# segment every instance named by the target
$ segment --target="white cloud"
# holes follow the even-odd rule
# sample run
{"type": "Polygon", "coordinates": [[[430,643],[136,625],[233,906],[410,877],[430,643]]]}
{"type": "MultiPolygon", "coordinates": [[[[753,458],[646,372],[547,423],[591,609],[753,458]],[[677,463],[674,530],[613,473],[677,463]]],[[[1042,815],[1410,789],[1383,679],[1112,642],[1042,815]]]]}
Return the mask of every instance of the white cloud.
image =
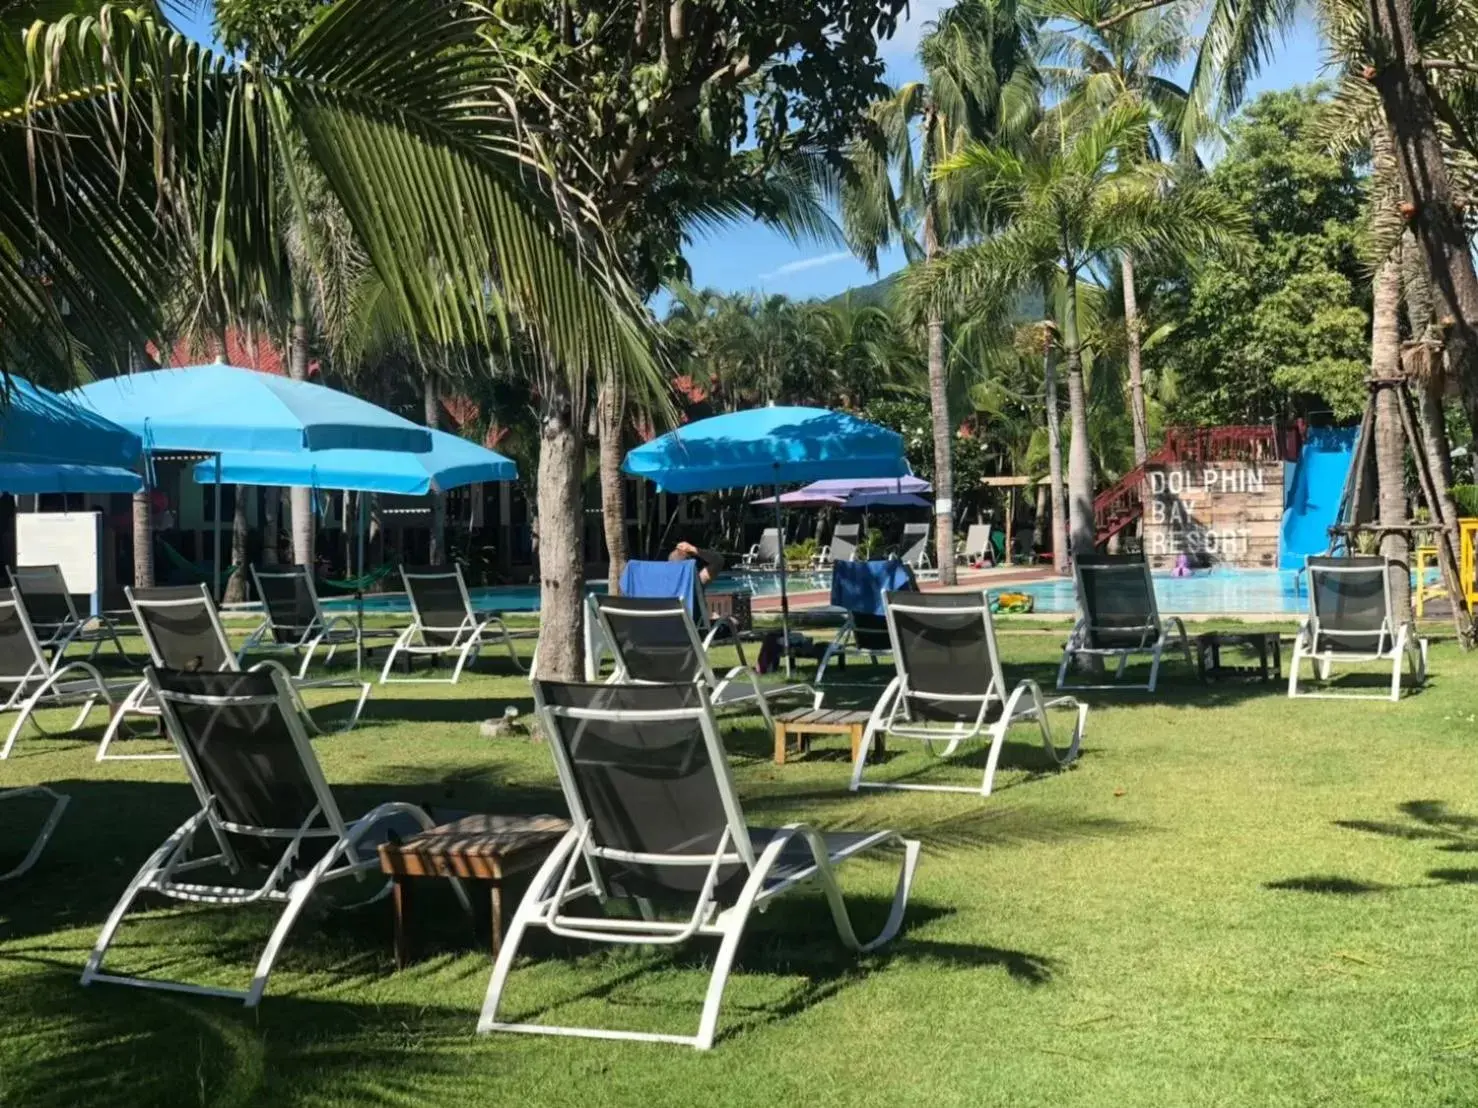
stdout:
{"type": "Polygon", "coordinates": [[[838,251],[832,253],[801,259],[784,264],[772,271],[760,275],[759,280],[765,280],[797,273],[838,263],[854,257],[849,251],[838,251]]]}

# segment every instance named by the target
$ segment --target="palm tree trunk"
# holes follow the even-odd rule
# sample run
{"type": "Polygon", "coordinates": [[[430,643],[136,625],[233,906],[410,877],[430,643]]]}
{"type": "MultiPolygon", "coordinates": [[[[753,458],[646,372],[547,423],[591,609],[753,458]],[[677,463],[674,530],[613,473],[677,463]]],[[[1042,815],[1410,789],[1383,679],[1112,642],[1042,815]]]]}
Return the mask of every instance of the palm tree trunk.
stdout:
{"type": "Polygon", "coordinates": [[[1394,145],[1405,195],[1414,208],[1413,229],[1425,255],[1440,319],[1446,331],[1446,346],[1452,367],[1457,372],[1463,405],[1472,426],[1478,430],[1478,280],[1459,208],[1449,178],[1438,129],[1433,94],[1426,77],[1414,25],[1411,0],[1366,0],[1370,25],[1388,61],[1377,68],[1373,82],[1379,94],[1394,145]]]}
{"type": "MultiPolygon", "coordinates": [[[[290,511],[292,523],[292,555],[294,563],[312,569],[315,563],[314,544],[316,529],[312,503],[312,490],[306,487],[293,487],[290,491],[290,511]]],[[[306,292],[295,279],[292,291],[292,314],[288,366],[290,378],[304,382],[308,376],[309,334],[309,309],[306,292]]]]}
{"type": "Polygon", "coordinates": [[[248,563],[247,548],[248,544],[247,487],[238,485],[234,487],[234,505],[231,548],[231,563],[234,568],[225,585],[224,603],[241,603],[246,600],[248,563]]]}
{"type": "MultiPolygon", "coordinates": [[[[1065,575],[1069,572],[1067,531],[1066,496],[1062,459],[1062,435],[1057,380],[1058,343],[1049,317],[1049,325],[1044,333],[1044,387],[1049,457],[1049,481],[1051,496],[1051,524],[1053,568],[1056,574],[1065,575]]],[[[1054,301],[1054,293],[1050,282],[1044,285],[1044,306],[1050,307],[1054,301]]]]}
{"type": "MultiPolygon", "coordinates": [[[[927,325],[927,354],[934,460],[936,561],[942,585],[949,586],[956,584],[953,526],[952,422],[949,409],[944,347],[944,324],[938,310],[931,307],[927,325]]],[[[932,262],[942,253],[937,234],[935,213],[932,204],[925,213],[924,244],[927,259],[932,262]]]]}
{"type": "Polygon", "coordinates": [[[601,384],[597,405],[600,481],[604,532],[608,555],[608,587],[613,595],[619,593],[619,581],[628,558],[625,481],[621,472],[625,407],[625,390],[617,372],[608,373],[601,384]]]}
{"type": "Polygon", "coordinates": [[[1131,254],[1126,251],[1122,256],[1121,265],[1126,333],[1126,351],[1130,383],[1135,465],[1142,465],[1147,455],[1147,419],[1142,372],[1141,343],[1134,262],[1131,254]]]}
{"type": "MultiPolygon", "coordinates": [[[[1032,536],[1033,546],[1038,547],[1046,545],[1048,538],[1050,491],[1050,486],[1038,483],[1035,490],[1035,499],[1034,508],[1035,512],[1032,536]]],[[[1014,536],[1008,536],[1008,542],[1014,540],[1014,536]]]]}
{"type": "MultiPolygon", "coordinates": [[[[445,546],[445,505],[444,496],[433,489],[428,495],[430,511],[429,565],[442,565],[447,561],[445,546]]],[[[423,405],[424,425],[434,430],[440,429],[440,397],[437,379],[434,370],[427,366],[424,374],[423,405]]]]}
{"type": "Polygon", "coordinates": [[[1092,468],[1087,420],[1087,409],[1080,340],[1078,332],[1075,277],[1070,271],[1067,277],[1063,315],[1071,438],[1069,443],[1068,492],[1070,543],[1073,556],[1092,553],[1096,546],[1096,533],[1092,505],[1093,501],[1092,468]]]}
{"type": "Polygon", "coordinates": [[[567,385],[560,381],[549,388],[542,404],[540,453],[537,482],[538,518],[538,568],[540,583],[540,631],[537,677],[561,680],[579,680],[583,672],[583,645],[581,634],[583,611],[583,525],[584,429],[576,419],[577,409],[567,385]]]}
{"type": "Polygon", "coordinates": [[[132,501],[133,563],[133,583],[135,587],[149,587],[155,585],[151,490],[146,487],[133,494],[132,501]]]}
{"type": "Polygon", "coordinates": [[[280,491],[277,487],[267,487],[262,489],[262,521],[263,547],[261,555],[261,564],[265,567],[276,567],[279,561],[278,541],[279,529],[280,491]]]}
{"type": "Polygon", "coordinates": [[[1415,393],[1417,412],[1424,448],[1438,498],[1434,513],[1447,531],[1454,552],[1460,548],[1459,512],[1452,496],[1453,468],[1443,401],[1446,379],[1440,331],[1435,330],[1430,280],[1425,261],[1413,234],[1408,230],[1404,235],[1401,248],[1402,282],[1410,333],[1417,342],[1410,365],[1403,367],[1415,393]]]}
{"type": "MultiPolygon", "coordinates": [[[[1379,521],[1383,526],[1404,524],[1407,518],[1404,469],[1405,437],[1398,408],[1399,398],[1394,389],[1386,388],[1378,391],[1374,433],[1379,521]]],[[[1394,250],[1379,266],[1374,281],[1371,356],[1371,376],[1378,379],[1390,379],[1400,375],[1400,257],[1394,250]]],[[[1384,532],[1381,541],[1381,553],[1394,562],[1390,575],[1390,592],[1397,620],[1407,618],[1410,612],[1409,557],[1407,536],[1400,532],[1384,532]]]]}

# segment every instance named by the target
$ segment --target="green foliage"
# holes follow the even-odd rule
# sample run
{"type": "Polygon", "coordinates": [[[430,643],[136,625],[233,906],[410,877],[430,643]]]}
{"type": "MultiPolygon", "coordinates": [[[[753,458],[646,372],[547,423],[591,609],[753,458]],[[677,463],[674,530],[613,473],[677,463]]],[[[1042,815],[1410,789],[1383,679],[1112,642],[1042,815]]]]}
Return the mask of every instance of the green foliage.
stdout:
{"type": "Polygon", "coordinates": [[[1317,87],[1267,93],[1249,105],[1231,126],[1227,154],[1210,174],[1209,187],[1250,217],[1253,239],[1246,260],[1233,266],[1214,260],[1192,276],[1161,269],[1158,292],[1151,298],[1150,327],[1173,322],[1174,331],[1144,354],[1148,372],[1166,385],[1168,422],[1209,424],[1268,422],[1322,409],[1344,419],[1360,414],[1364,401],[1363,379],[1368,366],[1369,276],[1359,257],[1366,186],[1355,158],[1330,154],[1325,147],[1322,91],[1317,87]]]}
{"type": "MultiPolygon", "coordinates": [[[[915,475],[932,482],[934,472],[933,427],[929,403],[926,399],[882,399],[873,401],[864,408],[862,414],[866,419],[899,432],[903,437],[906,457],[915,475]]],[[[951,437],[954,486],[958,495],[963,496],[979,488],[983,477],[995,471],[996,460],[985,438],[962,429],[951,437]]]]}
{"type": "Polygon", "coordinates": [[[818,544],[816,538],[812,537],[795,543],[788,544],[785,549],[785,556],[788,564],[809,564],[818,551],[818,544]]]}
{"type": "Polygon", "coordinates": [[[1462,518],[1478,518],[1478,486],[1468,484],[1452,485],[1450,492],[1462,518]]]}

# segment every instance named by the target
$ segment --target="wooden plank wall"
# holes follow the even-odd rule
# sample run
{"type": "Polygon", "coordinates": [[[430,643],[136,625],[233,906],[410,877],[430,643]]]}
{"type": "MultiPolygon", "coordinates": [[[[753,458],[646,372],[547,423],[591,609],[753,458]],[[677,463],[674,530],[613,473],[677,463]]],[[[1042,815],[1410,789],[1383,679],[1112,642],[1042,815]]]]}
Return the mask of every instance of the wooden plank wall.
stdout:
{"type": "Polygon", "coordinates": [[[1224,564],[1245,567],[1277,567],[1283,504],[1283,462],[1216,462],[1170,463],[1148,468],[1143,534],[1144,548],[1156,568],[1174,565],[1179,553],[1187,553],[1193,566],[1224,564]]]}

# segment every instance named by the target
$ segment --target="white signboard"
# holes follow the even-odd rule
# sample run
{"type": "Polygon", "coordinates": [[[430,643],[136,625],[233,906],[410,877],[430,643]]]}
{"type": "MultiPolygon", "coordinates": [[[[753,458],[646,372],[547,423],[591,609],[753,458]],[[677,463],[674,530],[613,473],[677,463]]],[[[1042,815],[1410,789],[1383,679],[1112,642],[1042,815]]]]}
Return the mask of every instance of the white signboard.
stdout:
{"type": "Polygon", "coordinates": [[[59,565],[71,594],[97,597],[100,591],[100,517],[95,511],[86,512],[38,513],[17,512],[15,517],[17,565],[59,565]]]}

